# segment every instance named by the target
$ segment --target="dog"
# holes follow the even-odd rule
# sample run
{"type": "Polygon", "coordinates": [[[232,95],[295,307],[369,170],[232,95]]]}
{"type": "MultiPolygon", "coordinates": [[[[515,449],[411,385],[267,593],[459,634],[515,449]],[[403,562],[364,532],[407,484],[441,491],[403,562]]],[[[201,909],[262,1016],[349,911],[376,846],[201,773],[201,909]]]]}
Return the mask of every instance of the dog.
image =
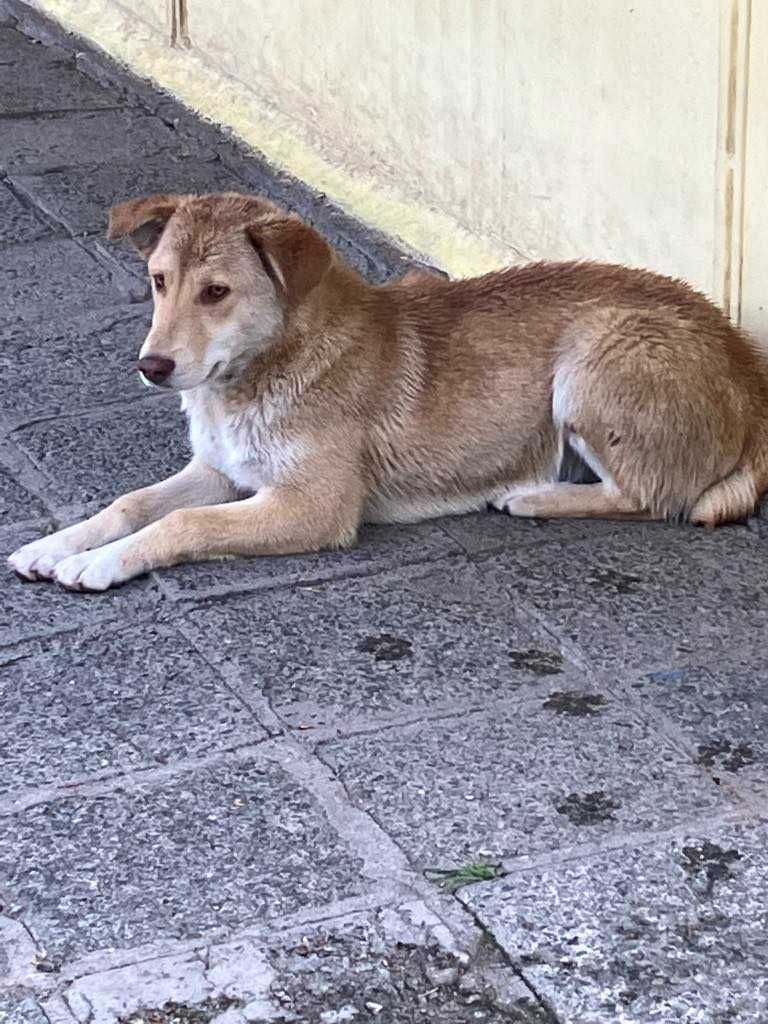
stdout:
{"type": "Polygon", "coordinates": [[[154,299],[153,323],[139,354],[138,369],[149,385],[179,391],[188,422],[193,459],[173,477],[125,495],[91,518],[21,548],[10,557],[10,566],[25,580],[49,579],[73,590],[102,591],[154,569],[194,560],[306,552],[350,546],[362,522],[400,523],[494,507],[516,516],[673,519],[711,526],[748,516],[768,486],[768,357],[709,301],[685,284],[644,270],[587,262],[534,263],[456,282],[422,269],[385,285],[371,286],[337,256],[318,232],[260,197],[227,193],[200,196],[163,194],[122,203],[111,209],[108,237],[129,236],[148,263],[154,299]],[[594,474],[590,485],[560,479],[567,451],[576,452],[594,474]]]}

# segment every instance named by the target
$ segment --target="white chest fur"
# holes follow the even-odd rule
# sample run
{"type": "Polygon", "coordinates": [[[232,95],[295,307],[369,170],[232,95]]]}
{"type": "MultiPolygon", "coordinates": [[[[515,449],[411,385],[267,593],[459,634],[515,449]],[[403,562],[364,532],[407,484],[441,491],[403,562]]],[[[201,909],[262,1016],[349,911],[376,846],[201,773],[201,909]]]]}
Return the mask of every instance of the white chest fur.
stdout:
{"type": "Polygon", "coordinates": [[[226,476],[241,490],[253,493],[266,486],[275,486],[286,481],[298,464],[304,452],[304,445],[287,435],[280,425],[280,409],[255,403],[243,409],[231,411],[216,393],[206,388],[198,388],[182,394],[182,408],[188,416],[191,447],[196,456],[226,476]]]}

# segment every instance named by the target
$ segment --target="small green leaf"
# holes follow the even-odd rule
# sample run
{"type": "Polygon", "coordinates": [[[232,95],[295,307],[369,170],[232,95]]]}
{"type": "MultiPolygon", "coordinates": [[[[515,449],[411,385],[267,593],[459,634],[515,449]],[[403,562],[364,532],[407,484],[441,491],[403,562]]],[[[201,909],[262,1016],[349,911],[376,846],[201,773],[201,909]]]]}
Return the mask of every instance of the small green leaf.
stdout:
{"type": "Polygon", "coordinates": [[[452,869],[425,869],[423,873],[427,880],[432,881],[447,892],[453,893],[466,886],[483,882],[496,880],[505,876],[507,872],[500,863],[473,862],[463,866],[452,869]]]}

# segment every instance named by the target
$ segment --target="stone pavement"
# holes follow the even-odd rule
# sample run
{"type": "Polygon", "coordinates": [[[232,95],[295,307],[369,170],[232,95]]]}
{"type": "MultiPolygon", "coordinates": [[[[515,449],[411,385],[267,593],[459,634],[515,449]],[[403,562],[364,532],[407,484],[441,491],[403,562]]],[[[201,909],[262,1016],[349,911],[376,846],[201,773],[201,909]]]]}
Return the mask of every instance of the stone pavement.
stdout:
{"type": "MultiPolygon", "coordinates": [[[[0,626],[0,1022],[27,1024],[307,1021],[312,1024],[507,1021],[571,1024],[764,1024],[768,1019],[768,678],[765,644],[768,598],[768,530],[762,520],[712,533],[662,526],[576,523],[539,525],[487,514],[408,527],[368,529],[354,552],[180,567],[104,595],[77,595],[5,577],[0,626]]],[[[158,92],[6,0],[0,36],[0,547],[3,552],[183,463],[185,444],[177,402],[145,393],[131,368],[149,315],[143,270],[127,251],[103,242],[106,207],[116,199],[157,189],[259,189],[302,212],[372,279],[382,279],[409,264],[397,249],[158,92]]]]}

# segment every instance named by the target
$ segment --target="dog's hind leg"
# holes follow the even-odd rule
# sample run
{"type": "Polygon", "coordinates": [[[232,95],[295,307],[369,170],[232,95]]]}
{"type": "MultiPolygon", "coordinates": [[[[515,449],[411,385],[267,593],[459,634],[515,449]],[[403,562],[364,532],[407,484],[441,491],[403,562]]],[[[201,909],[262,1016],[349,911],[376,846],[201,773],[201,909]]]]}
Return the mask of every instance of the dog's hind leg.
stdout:
{"type": "Polygon", "coordinates": [[[739,339],[725,321],[707,325],[662,308],[651,310],[601,309],[583,317],[564,332],[553,379],[552,418],[603,482],[655,518],[715,523],[746,514],[755,503],[757,487],[742,470],[753,462],[754,415],[746,387],[731,372],[728,351],[738,349],[739,339]]]}
{"type": "Polygon", "coordinates": [[[498,506],[513,516],[536,518],[597,518],[638,519],[644,520],[655,518],[611,485],[603,482],[595,484],[576,484],[555,482],[536,485],[520,486],[508,492],[498,506]]]}

